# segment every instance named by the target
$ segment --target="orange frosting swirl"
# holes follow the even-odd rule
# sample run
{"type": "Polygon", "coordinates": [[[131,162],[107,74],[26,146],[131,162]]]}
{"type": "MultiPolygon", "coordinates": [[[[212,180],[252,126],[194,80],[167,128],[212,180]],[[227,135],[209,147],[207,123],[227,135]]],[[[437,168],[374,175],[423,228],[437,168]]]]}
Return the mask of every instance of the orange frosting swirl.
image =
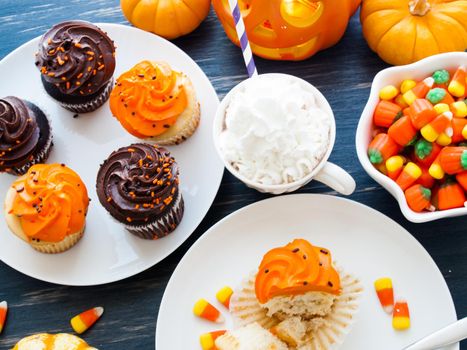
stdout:
{"type": "Polygon", "coordinates": [[[129,133],[140,138],[147,138],[162,134],[176,122],[178,117],[187,108],[187,97],[183,84],[184,74],[173,71],[168,64],[162,62],[142,61],[119,77],[110,96],[110,106],[112,113],[129,133]]]}
{"type": "Polygon", "coordinates": [[[283,247],[275,248],[266,253],[261,263],[256,277],[255,288],[256,295],[259,302],[263,304],[275,296],[284,295],[298,295],[313,291],[325,292],[337,295],[341,293],[340,280],[339,275],[332,265],[332,260],[331,253],[326,249],[312,246],[308,241],[301,239],[297,239],[283,247]]]}
{"type": "Polygon", "coordinates": [[[17,191],[13,202],[11,212],[19,218],[23,230],[26,236],[31,239],[38,239],[48,242],[61,242],[67,235],[76,233],[83,229],[89,201],[86,186],[75,172],[64,165],[56,164],[38,164],[31,167],[26,174],[13,183],[13,188],[17,191]]]}

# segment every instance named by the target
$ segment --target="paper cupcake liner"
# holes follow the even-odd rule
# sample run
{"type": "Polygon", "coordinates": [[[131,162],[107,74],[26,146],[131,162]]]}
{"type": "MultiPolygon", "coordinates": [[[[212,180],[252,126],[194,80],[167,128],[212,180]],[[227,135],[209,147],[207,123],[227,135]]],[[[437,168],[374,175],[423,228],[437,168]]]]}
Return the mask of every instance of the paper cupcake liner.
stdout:
{"type": "Polygon", "coordinates": [[[50,254],[54,254],[64,252],[72,247],[83,237],[85,228],[83,227],[81,231],[67,236],[60,242],[52,242],[38,241],[33,239],[29,242],[32,248],[42,253],[50,254]]]}
{"type": "MultiPolygon", "coordinates": [[[[342,343],[349,331],[355,319],[355,316],[359,308],[359,299],[363,291],[363,288],[359,280],[355,277],[346,273],[342,269],[337,268],[341,281],[342,293],[337,298],[332,307],[332,311],[326,316],[314,319],[314,321],[308,321],[309,325],[305,342],[296,349],[303,350],[325,350],[332,349],[342,343]]],[[[278,319],[267,315],[267,310],[261,306],[256,297],[255,290],[255,283],[256,273],[254,273],[248,278],[243,281],[239,289],[234,292],[230,304],[230,309],[233,319],[235,328],[240,327],[256,322],[265,328],[269,329],[280,323],[278,319]]]]}
{"type": "MultiPolygon", "coordinates": [[[[5,172],[18,176],[24,175],[27,172],[29,168],[35,164],[44,163],[47,159],[50,153],[51,149],[53,145],[53,140],[52,127],[50,121],[50,117],[48,117],[42,109],[41,110],[44,117],[46,118],[49,129],[49,136],[44,145],[42,149],[37,151],[31,155],[32,159],[20,167],[12,167],[5,172]]],[[[29,102],[32,105],[39,109],[36,105],[29,102]]]]}
{"type": "Polygon", "coordinates": [[[108,99],[112,90],[114,83],[113,77],[107,84],[105,88],[102,92],[91,100],[84,103],[69,103],[63,102],[56,100],[62,107],[75,113],[88,113],[93,111],[97,109],[103,105],[108,99]]]}
{"type": "Polygon", "coordinates": [[[175,230],[175,229],[181,221],[184,213],[184,203],[181,191],[178,191],[178,195],[173,206],[165,213],[161,216],[157,216],[156,220],[147,224],[143,225],[135,226],[125,225],[125,228],[131,233],[141,238],[150,240],[154,240],[159,239],[168,235],[175,230]]]}

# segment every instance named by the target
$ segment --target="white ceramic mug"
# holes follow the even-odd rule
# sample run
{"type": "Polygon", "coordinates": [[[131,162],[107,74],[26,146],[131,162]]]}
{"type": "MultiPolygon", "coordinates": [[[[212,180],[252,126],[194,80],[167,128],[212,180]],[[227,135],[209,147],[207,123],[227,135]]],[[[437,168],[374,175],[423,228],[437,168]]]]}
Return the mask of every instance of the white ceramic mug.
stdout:
{"type": "Polygon", "coordinates": [[[294,191],[305,185],[313,179],[323,183],[340,193],[346,195],[350,195],[355,189],[356,185],[352,176],[340,167],[332,163],[327,161],[330,155],[335,142],[336,130],[335,120],[333,112],[328,102],[318,89],[306,81],[297,77],[291,75],[279,73],[270,73],[256,76],[243,81],[237,85],[224,97],[217,110],[214,121],[213,136],[216,149],[226,168],[236,177],[248,186],[262,192],[277,194],[294,191]],[[326,152],[319,163],[310,174],[294,182],[275,185],[267,185],[252,181],[241,175],[224,157],[219,144],[219,137],[225,125],[224,121],[226,113],[226,109],[233,95],[240,90],[253,79],[259,79],[272,76],[276,76],[282,79],[286,78],[290,80],[299,82],[302,87],[312,93],[316,100],[316,104],[328,114],[331,121],[330,133],[326,152]]]}

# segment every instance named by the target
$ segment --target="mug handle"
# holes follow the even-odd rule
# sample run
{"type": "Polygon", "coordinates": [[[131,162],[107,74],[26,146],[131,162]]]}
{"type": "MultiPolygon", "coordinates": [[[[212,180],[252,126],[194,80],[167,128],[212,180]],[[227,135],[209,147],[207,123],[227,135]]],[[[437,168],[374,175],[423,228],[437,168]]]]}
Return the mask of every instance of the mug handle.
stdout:
{"type": "Polygon", "coordinates": [[[314,177],[314,179],[328,186],[338,192],[345,195],[349,195],[353,193],[356,187],[356,182],[350,174],[340,167],[330,162],[326,162],[323,168],[314,177]]]}

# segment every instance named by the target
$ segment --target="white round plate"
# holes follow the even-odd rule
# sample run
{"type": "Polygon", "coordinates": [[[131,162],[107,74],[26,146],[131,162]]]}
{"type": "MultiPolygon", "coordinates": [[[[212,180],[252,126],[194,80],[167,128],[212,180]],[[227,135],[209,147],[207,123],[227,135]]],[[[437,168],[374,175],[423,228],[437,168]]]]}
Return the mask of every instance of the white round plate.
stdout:
{"type": "MultiPolygon", "coordinates": [[[[384,215],[364,205],[338,197],[312,194],[298,194],[272,198],[250,205],[235,212],[219,222],[209,230],[193,245],[180,262],[169,282],[163,297],[158,316],[156,334],[156,349],[170,349],[175,350],[200,349],[199,337],[202,333],[231,327],[231,321],[225,308],[216,301],[215,294],[224,284],[234,288],[258,266],[264,254],[271,248],[284,245],[295,238],[305,238],[313,244],[331,249],[334,258],[344,269],[360,278],[365,289],[356,321],[340,350],[370,349],[387,350],[401,349],[416,340],[456,320],[456,313],[449,290],[437,266],[422,246],[402,227],[384,215]],[[396,298],[408,299],[412,325],[408,331],[400,332],[393,330],[390,317],[382,310],[373,287],[373,281],[382,276],[392,277],[396,298]],[[214,324],[196,317],[192,313],[193,304],[200,298],[205,298],[223,312],[227,320],[225,324],[214,324]]],[[[458,344],[445,349],[453,350],[459,349],[458,344]]]]}
{"type": "MultiPolygon", "coordinates": [[[[128,233],[110,217],[98,201],[95,189],[96,176],[99,166],[113,150],[140,141],[126,132],[111,114],[107,103],[96,111],[73,118],[74,113],[64,110],[43,91],[39,73],[34,64],[34,55],[38,46],[39,38],[30,41],[14,51],[0,62],[0,97],[12,95],[29,100],[41,107],[51,120],[54,139],[54,146],[48,162],[64,163],[79,173],[87,186],[91,201],[87,218],[87,225],[84,237],[76,246],[64,253],[56,255],[47,255],[36,252],[25,243],[9,232],[4,219],[3,209],[0,215],[0,259],[13,268],[25,274],[38,279],[63,285],[96,285],[120,280],[136,274],[158,263],[183,243],[197,227],[211,206],[219,187],[223,172],[223,166],[216,153],[211,135],[213,120],[219,101],[214,89],[198,65],[186,54],[171,43],[157,36],[132,27],[114,24],[98,24],[115,42],[117,49],[115,78],[140,61],[146,59],[167,61],[174,69],[182,71],[190,77],[194,85],[201,108],[201,122],[195,134],[181,145],[168,147],[180,165],[181,187],[185,202],[185,213],[182,222],[172,234],[157,241],[149,241],[138,238],[128,233]]],[[[0,174],[0,206],[3,207],[3,199],[8,188],[15,179],[12,175],[0,174]]]]}

